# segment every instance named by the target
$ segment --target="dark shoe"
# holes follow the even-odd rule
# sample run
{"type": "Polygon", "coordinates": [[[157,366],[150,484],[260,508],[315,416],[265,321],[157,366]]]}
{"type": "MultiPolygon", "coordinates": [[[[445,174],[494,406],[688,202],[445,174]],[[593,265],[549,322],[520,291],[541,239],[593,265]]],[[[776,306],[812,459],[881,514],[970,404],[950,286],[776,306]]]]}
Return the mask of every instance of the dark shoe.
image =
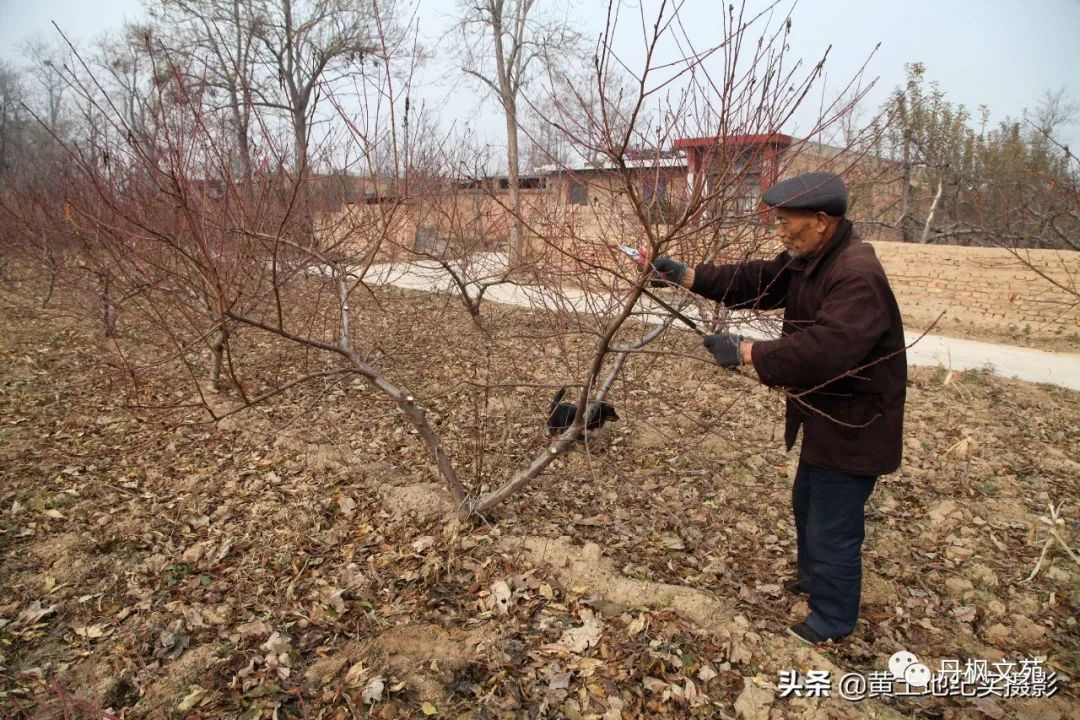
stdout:
{"type": "Polygon", "coordinates": [[[788,630],[790,634],[804,643],[813,646],[831,641],[837,642],[843,639],[846,635],[826,637],[821,635],[814,630],[804,621],[791,626],[788,630]]]}
{"type": "Polygon", "coordinates": [[[783,589],[790,594],[809,595],[809,589],[802,585],[796,580],[788,580],[783,585],[783,589]]]}

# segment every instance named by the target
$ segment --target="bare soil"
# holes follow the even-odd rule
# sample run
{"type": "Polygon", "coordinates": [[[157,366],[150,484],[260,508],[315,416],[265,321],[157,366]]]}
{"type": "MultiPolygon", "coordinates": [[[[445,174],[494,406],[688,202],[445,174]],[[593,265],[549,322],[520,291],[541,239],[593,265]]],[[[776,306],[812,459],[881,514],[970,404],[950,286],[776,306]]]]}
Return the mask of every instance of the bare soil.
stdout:
{"type": "Polygon", "coordinates": [[[1075,353],[1080,352],[1080,322],[1075,319],[1077,314],[1074,308],[1067,311],[1066,318],[1073,318],[1070,332],[1068,323],[1052,326],[1037,322],[1017,323],[1000,319],[984,318],[977,321],[948,316],[940,318],[913,307],[905,306],[903,296],[899,301],[905,327],[909,332],[922,332],[928,329],[931,334],[991,343],[1011,345],[1052,352],[1075,353]]]}

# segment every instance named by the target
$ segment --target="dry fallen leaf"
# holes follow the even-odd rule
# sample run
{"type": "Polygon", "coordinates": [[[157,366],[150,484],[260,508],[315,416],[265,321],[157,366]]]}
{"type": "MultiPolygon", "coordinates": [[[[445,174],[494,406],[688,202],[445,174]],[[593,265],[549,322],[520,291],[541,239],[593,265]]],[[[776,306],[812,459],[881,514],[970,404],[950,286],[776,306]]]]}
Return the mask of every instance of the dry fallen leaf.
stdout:
{"type": "Polygon", "coordinates": [[[958,605],[951,610],[954,617],[961,622],[970,623],[975,621],[977,614],[977,608],[972,605],[958,605]]]}
{"type": "Polygon", "coordinates": [[[346,496],[342,496],[338,501],[338,506],[341,513],[346,517],[351,517],[355,512],[357,505],[355,501],[350,497],[346,496]]]}
{"type": "Polygon", "coordinates": [[[698,679],[704,684],[707,685],[709,681],[718,675],[709,664],[703,664],[697,675],[698,679]]]}
{"type": "Polygon", "coordinates": [[[375,676],[368,681],[362,694],[362,701],[367,704],[371,705],[382,701],[385,686],[385,682],[383,676],[375,676]]]}
{"type": "Polygon", "coordinates": [[[753,653],[745,642],[736,639],[731,642],[731,648],[729,654],[729,661],[735,664],[742,664],[749,665],[753,658],[753,653]]]}
{"type": "Polygon", "coordinates": [[[567,689],[569,686],[572,673],[570,672],[556,672],[550,676],[548,684],[548,689],[552,690],[567,689]]]}
{"type": "Polygon", "coordinates": [[[73,628],[74,632],[79,636],[89,639],[96,639],[104,637],[107,633],[104,627],[99,625],[88,625],[90,626],[76,627],[73,628]]]}
{"type": "Polygon", "coordinates": [[[347,687],[354,687],[358,685],[360,680],[365,674],[367,669],[362,661],[358,661],[348,668],[344,681],[347,687]]]}
{"type": "Polygon", "coordinates": [[[661,693],[668,689],[669,685],[668,683],[655,677],[647,676],[643,678],[642,684],[647,691],[655,693],[661,693]]]}
{"type": "Polygon", "coordinates": [[[964,437],[944,452],[945,457],[950,457],[958,459],[965,459],[971,456],[974,451],[978,449],[978,444],[972,437],[964,437]]]}
{"type": "Polygon", "coordinates": [[[206,694],[206,690],[198,685],[192,685],[189,692],[177,706],[177,710],[183,714],[193,709],[206,694]]]}
{"type": "Polygon", "coordinates": [[[663,535],[662,542],[665,548],[676,551],[682,551],[686,549],[685,544],[680,536],[669,533],[663,535]]]}
{"type": "Polygon", "coordinates": [[[55,613],[59,605],[55,604],[43,608],[40,600],[35,600],[29,606],[19,613],[14,622],[16,625],[20,624],[29,626],[33,625],[55,613]]]}
{"type": "Polygon", "coordinates": [[[191,636],[185,633],[166,629],[159,634],[159,642],[160,646],[156,653],[157,657],[174,660],[180,657],[190,645],[191,641],[191,636]]]}
{"type": "Polygon", "coordinates": [[[263,621],[258,620],[247,623],[243,623],[236,626],[236,631],[241,635],[245,637],[257,637],[266,635],[270,633],[270,627],[263,621]]]}
{"type": "Polygon", "coordinates": [[[601,624],[594,616],[591,610],[581,610],[581,617],[583,621],[582,626],[565,630],[560,640],[572,653],[583,653],[589,648],[598,644],[601,631],[601,624]]]}
{"type": "Polygon", "coordinates": [[[205,549],[205,543],[201,542],[196,542],[186,549],[181,555],[181,559],[184,563],[191,564],[197,563],[203,556],[205,549]]]}
{"type": "Polygon", "coordinates": [[[990,698],[978,698],[970,701],[972,705],[985,715],[995,720],[1001,720],[1005,715],[1005,711],[1000,704],[990,698]]]}
{"type": "Polygon", "coordinates": [[[344,589],[331,587],[324,590],[323,595],[322,602],[331,608],[339,615],[345,614],[347,608],[342,596],[344,593],[344,589]]]}
{"type": "Polygon", "coordinates": [[[417,538],[411,545],[413,550],[418,553],[422,553],[433,545],[435,541],[435,537],[428,535],[417,538]]]}
{"type": "Polygon", "coordinates": [[[425,702],[421,705],[421,709],[425,716],[433,716],[439,714],[436,706],[429,702],[425,702]]]}
{"type": "Polygon", "coordinates": [[[228,619],[227,607],[223,606],[216,608],[208,607],[202,609],[202,614],[206,621],[215,625],[222,625],[227,623],[228,619]]]}
{"type": "Polygon", "coordinates": [[[739,716],[748,720],[768,720],[770,709],[775,700],[775,694],[767,685],[767,681],[759,677],[746,677],[744,681],[744,687],[735,702],[735,710],[739,716]]]}
{"type": "Polygon", "coordinates": [[[491,596],[499,612],[504,615],[508,614],[511,605],[512,595],[511,589],[505,581],[499,580],[492,584],[490,588],[491,596]]]}
{"type": "Polygon", "coordinates": [[[267,652],[276,653],[286,652],[290,649],[291,642],[290,638],[274,630],[271,635],[260,647],[260,649],[267,652]]]}

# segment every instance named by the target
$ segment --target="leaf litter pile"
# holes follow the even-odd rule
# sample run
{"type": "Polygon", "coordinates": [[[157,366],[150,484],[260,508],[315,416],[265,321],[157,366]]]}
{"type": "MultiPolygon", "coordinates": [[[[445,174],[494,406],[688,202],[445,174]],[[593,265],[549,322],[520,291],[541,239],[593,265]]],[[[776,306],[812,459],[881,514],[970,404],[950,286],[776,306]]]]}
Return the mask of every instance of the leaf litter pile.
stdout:
{"type": "MultiPolygon", "coordinates": [[[[62,314],[7,301],[0,314],[0,717],[462,718],[807,717],[1076,717],[1080,702],[1080,567],[1070,555],[1080,548],[1080,398],[1075,392],[970,373],[911,370],[903,468],[879,481],[869,503],[862,616],[855,634],[839,646],[804,647],[785,633],[806,611],[805,602],[781,590],[792,575],[795,545],[789,493],[797,456],[782,450],[782,397],[705,361],[695,337],[676,333],[667,356],[635,355],[610,396],[622,417],[478,523],[456,522],[430,456],[393,407],[359,378],[336,376],[315,380],[214,424],[195,406],[184,376],[162,369],[134,325],[121,326],[122,348],[62,314]],[[879,672],[900,648],[934,669],[942,659],[1043,660],[1060,688],[1050,699],[895,697],[862,701],[778,696],[779,671],[879,672]],[[137,393],[127,370],[138,364],[137,393]]],[[[374,361],[424,402],[471,492],[492,490],[544,446],[543,419],[553,389],[510,385],[571,383],[586,345],[551,341],[548,317],[490,305],[484,310],[500,341],[483,342],[464,312],[437,297],[384,289],[367,323],[378,332],[374,361]]],[[[310,371],[333,363],[242,330],[233,340],[236,363],[266,377],[303,362],[310,371]]],[[[237,399],[228,390],[208,399],[226,408],[237,399]]]]}

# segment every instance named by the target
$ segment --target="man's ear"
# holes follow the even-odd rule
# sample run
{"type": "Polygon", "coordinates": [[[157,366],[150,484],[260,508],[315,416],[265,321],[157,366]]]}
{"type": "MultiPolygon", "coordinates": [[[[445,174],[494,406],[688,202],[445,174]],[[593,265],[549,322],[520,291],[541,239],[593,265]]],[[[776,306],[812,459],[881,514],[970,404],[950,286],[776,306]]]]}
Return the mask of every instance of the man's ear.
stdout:
{"type": "Polygon", "coordinates": [[[814,215],[814,226],[817,232],[823,234],[827,232],[830,222],[829,217],[826,213],[818,211],[814,215]]]}

